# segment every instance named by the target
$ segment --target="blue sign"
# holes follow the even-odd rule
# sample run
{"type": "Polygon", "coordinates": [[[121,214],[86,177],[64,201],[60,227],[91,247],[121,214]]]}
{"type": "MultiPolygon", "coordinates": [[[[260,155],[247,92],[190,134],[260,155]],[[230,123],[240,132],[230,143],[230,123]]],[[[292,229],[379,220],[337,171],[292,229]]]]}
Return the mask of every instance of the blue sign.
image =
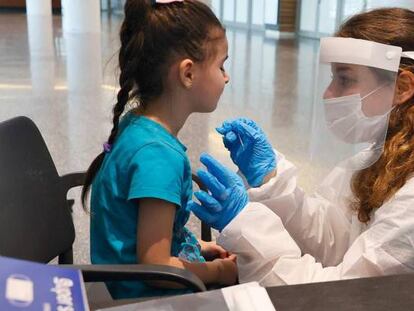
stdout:
{"type": "Polygon", "coordinates": [[[4,311],[13,310],[25,311],[29,310],[44,311],[78,311],[89,310],[81,272],[75,269],[61,268],[59,266],[47,265],[8,258],[0,257],[0,310],[4,311]]]}

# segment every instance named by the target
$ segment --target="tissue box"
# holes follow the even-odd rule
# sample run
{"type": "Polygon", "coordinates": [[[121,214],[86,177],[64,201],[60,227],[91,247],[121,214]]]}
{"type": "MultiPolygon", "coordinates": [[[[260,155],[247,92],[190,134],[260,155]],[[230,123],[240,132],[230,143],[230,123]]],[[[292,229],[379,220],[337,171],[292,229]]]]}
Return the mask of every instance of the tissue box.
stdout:
{"type": "Polygon", "coordinates": [[[73,269],[63,268],[53,265],[47,265],[20,260],[3,257],[0,257],[0,310],[15,310],[24,311],[28,310],[45,311],[78,311],[89,310],[82,275],[80,271],[73,269]]]}

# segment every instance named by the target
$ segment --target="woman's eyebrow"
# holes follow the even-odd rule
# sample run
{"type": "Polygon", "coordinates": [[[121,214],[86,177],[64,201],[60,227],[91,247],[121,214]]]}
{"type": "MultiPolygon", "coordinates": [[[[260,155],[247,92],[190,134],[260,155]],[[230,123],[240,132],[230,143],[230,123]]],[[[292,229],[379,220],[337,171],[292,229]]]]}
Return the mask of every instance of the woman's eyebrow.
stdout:
{"type": "Polygon", "coordinates": [[[338,66],[335,68],[335,72],[348,72],[352,71],[352,68],[351,68],[347,66],[338,66]]]}

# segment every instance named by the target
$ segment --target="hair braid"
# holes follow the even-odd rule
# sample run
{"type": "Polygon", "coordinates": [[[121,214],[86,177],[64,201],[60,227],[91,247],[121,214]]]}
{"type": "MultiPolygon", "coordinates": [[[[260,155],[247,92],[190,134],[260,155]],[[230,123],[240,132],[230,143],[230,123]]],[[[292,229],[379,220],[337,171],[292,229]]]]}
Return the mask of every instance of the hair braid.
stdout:
{"type": "MultiPolygon", "coordinates": [[[[130,93],[133,90],[134,82],[132,74],[136,68],[133,68],[135,63],[134,59],[128,62],[125,61],[128,49],[133,49],[130,44],[131,38],[131,33],[126,23],[125,22],[121,28],[120,38],[121,36],[121,48],[119,54],[119,61],[121,72],[119,80],[120,88],[117,95],[117,102],[113,108],[113,125],[108,140],[108,144],[113,145],[116,139],[118,132],[120,118],[124,111],[127,104],[129,103],[130,93]]],[[[86,174],[84,186],[82,189],[81,198],[84,209],[86,209],[86,198],[93,180],[96,175],[104,160],[105,152],[101,152],[93,161],[86,174]]]]}

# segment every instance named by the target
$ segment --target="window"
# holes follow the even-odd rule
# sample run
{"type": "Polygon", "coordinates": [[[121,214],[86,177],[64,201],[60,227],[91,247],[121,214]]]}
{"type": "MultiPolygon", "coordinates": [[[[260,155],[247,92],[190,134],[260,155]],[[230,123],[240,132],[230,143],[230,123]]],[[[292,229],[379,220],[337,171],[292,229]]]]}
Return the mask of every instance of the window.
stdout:
{"type": "Polygon", "coordinates": [[[214,12],[226,25],[244,28],[248,28],[265,29],[266,26],[277,26],[278,20],[279,0],[213,0],[211,5],[214,12]]]}

